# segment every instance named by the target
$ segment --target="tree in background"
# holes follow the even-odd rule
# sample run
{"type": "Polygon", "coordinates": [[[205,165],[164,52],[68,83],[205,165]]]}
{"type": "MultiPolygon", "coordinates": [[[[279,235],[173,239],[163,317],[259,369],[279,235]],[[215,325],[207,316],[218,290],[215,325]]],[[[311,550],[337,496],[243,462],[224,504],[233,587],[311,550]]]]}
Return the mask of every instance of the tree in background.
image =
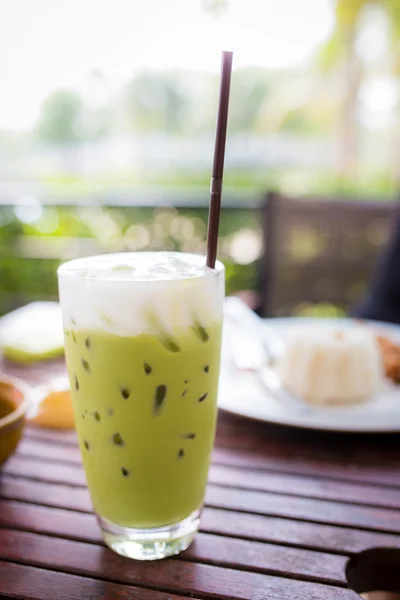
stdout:
{"type": "MultiPolygon", "coordinates": [[[[400,4],[399,0],[386,0],[386,9],[391,25],[391,39],[390,39],[392,51],[390,70],[395,79],[398,81],[400,77],[400,4]]],[[[397,186],[400,186],[400,104],[399,102],[397,113],[397,124],[394,130],[393,140],[392,165],[391,164],[397,186]]]]}
{"type": "Polygon", "coordinates": [[[122,109],[125,114],[128,128],[134,131],[165,131],[171,133],[178,133],[182,130],[187,102],[186,94],[181,86],[180,77],[176,72],[162,72],[152,71],[138,74],[126,86],[122,95],[122,109]]]}
{"type": "Polygon", "coordinates": [[[357,50],[357,42],[361,19],[367,9],[375,7],[383,11],[389,19],[392,40],[391,51],[392,57],[400,72],[400,0],[336,0],[336,24],[331,37],[322,48],[319,59],[319,63],[325,74],[334,72],[339,73],[342,90],[340,101],[340,112],[338,128],[339,138],[339,166],[342,173],[348,176],[353,176],[357,166],[359,148],[359,130],[358,107],[360,91],[365,75],[365,69],[357,50]]]}
{"type": "MultiPolygon", "coordinates": [[[[121,112],[125,114],[125,125],[133,132],[159,131],[174,134],[196,135],[206,133],[213,133],[215,128],[215,109],[218,91],[218,76],[212,73],[200,72],[194,73],[182,70],[164,72],[148,71],[135,75],[122,92],[121,105],[121,112]]],[[[234,72],[232,85],[235,91],[231,98],[229,128],[231,132],[240,132],[257,133],[260,129],[261,112],[265,109],[269,90],[268,70],[261,68],[239,68],[234,72]]]]}
{"type": "Polygon", "coordinates": [[[95,140],[104,137],[110,133],[113,124],[112,103],[112,94],[107,76],[100,70],[95,68],[90,71],[85,79],[81,92],[81,97],[84,105],[80,119],[81,134],[83,139],[88,140],[95,140]]]}
{"type": "MultiPolygon", "coordinates": [[[[109,131],[111,119],[109,100],[104,105],[92,106],[86,102],[86,97],[73,90],[65,89],[59,89],[51,93],[43,102],[36,129],[36,135],[41,141],[60,146],[66,146],[75,144],[79,142],[101,137],[109,131]]],[[[97,80],[102,83],[101,76],[97,72],[88,74],[88,83],[97,80]]]]}
{"type": "Polygon", "coordinates": [[[40,140],[57,145],[67,145],[78,142],[82,139],[81,124],[81,118],[84,107],[84,105],[80,97],[76,92],[65,89],[61,89],[53,92],[43,102],[36,130],[37,135],[40,140]]]}
{"type": "Polygon", "coordinates": [[[319,63],[324,73],[339,72],[341,85],[339,128],[339,168],[344,175],[352,175],[356,169],[358,156],[358,102],[362,78],[362,65],[357,52],[356,45],[359,20],[362,10],[370,0],[336,0],[336,25],[330,38],[322,47],[319,59],[319,63]]]}
{"type": "Polygon", "coordinates": [[[232,86],[235,88],[232,96],[230,110],[230,121],[229,125],[230,131],[244,131],[250,133],[256,133],[259,126],[260,115],[267,102],[269,89],[269,82],[267,70],[262,68],[242,68],[237,70],[233,74],[232,86]]]}

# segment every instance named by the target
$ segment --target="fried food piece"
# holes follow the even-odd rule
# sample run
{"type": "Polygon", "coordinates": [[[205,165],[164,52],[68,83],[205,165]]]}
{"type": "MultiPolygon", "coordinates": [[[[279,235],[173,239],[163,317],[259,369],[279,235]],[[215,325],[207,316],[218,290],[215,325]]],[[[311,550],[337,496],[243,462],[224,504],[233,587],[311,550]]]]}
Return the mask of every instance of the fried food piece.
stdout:
{"type": "Polygon", "coordinates": [[[380,335],[376,337],[382,354],[383,362],[384,369],[386,377],[393,381],[393,382],[400,385],[400,346],[396,344],[391,340],[385,336],[380,335]]]}

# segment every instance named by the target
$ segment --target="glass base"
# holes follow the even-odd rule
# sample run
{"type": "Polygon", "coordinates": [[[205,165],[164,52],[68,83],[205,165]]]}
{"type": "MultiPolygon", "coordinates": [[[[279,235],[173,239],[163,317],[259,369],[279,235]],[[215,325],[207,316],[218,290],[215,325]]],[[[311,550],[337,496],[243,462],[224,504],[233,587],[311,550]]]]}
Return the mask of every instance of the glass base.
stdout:
{"type": "Polygon", "coordinates": [[[195,511],[187,518],[179,522],[161,527],[155,528],[131,528],[117,525],[97,515],[103,538],[107,546],[117,553],[123,556],[138,560],[156,560],[161,559],[178,554],[190,546],[198,530],[200,521],[200,511],[195,511]]]}

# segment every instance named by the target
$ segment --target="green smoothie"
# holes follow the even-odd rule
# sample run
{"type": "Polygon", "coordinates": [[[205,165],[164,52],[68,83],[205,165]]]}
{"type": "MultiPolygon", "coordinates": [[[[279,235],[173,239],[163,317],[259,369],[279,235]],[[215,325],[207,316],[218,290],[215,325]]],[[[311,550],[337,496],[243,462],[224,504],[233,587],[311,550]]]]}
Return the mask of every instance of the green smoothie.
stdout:
{"type": "Polygon", "coordinates": [[[80,329],[73,326],[65,331],[66,354],[75,414],[76,426],[87,479],[94,507],[97,513],[112,523],[133,528],[152,528],[174,523],[186,518],[202,505],[215,430],[221,335],[221,323],[216,323],[206,329],[198,325],[174,330],[173,335],[167,337],[144,333],[132,337],[113,334],[99,329],[80,329]]]}

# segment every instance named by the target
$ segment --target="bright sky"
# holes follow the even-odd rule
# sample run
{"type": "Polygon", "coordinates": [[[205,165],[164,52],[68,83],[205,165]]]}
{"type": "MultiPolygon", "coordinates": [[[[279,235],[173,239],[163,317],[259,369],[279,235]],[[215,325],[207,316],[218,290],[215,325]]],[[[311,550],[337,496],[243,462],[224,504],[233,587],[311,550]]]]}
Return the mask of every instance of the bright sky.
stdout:
{"type": "Polygon", "coordinates": [[[104,72],[115,90],[133,74],[134,70],[148,65],[156,67],[185,67],[202,70],[219,70],[221,49],[235,50],[234,65],[263,65],[273,68],[300,64],[329,33],[333,25],[332,0],[232,0],[230,9],[221,22],[202,12],[200,0],[0,0],[0,128],[21,129],[31,126],[37,116],[41,101],[52,90],[59,87],[79,87],[91,69],[97,68],[104,72]]]}

